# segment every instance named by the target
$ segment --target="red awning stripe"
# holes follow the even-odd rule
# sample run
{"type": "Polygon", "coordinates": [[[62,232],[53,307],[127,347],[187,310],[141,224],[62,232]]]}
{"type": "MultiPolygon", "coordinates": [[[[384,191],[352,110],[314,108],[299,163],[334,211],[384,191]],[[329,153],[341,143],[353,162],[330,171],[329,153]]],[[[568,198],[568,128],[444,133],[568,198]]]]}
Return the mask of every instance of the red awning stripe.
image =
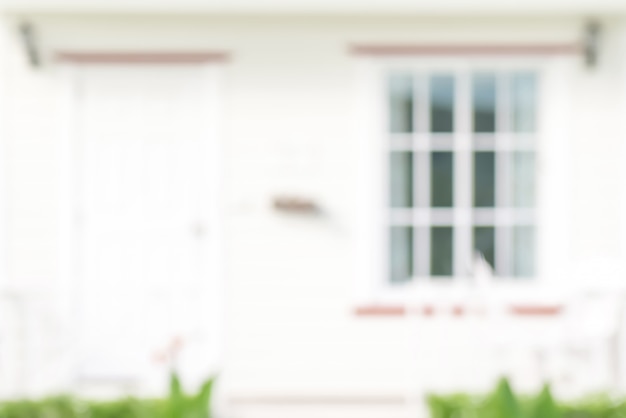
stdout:
{"type": "Polygon", "coordinates": [[[145,52],[113,51],[105,52],[83,51],[60,51],[56,53],[56,60],[67,62],[95,64],[192,64],[196,63],[199,64],[213,62],[223,62],[229,60],[229,53],[222,51],[173,52],[145,52]]]}
{"type": "Polygon", "coordinates": [[[581,44],[577,42],[570,43],[549,43],[527,44],[355,44],[350,47],[350,52],[357,55],[380,56],[399,56],[422,55],[545,55],[578,54],[582,52],[583,48],[581,44]]]}

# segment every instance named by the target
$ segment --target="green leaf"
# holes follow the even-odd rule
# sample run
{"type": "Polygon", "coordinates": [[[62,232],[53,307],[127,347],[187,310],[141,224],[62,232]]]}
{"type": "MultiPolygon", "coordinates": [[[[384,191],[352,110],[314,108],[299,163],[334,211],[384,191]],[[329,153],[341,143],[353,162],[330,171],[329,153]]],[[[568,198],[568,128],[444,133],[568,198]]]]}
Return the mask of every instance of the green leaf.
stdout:
{"type": "Polygon", "coordinates": [[[523,418],[522,410],[516,397],[513,392],[507,379],[503,377],[499,382],[495,390],[487,399],[479,416],[482,418],[523,418]]]}
{"type": "Polygon", "coordinates": [[[170,378],[170,392],[168,402],[167,414],[167,418],[185,418],[185,397],[180,380],[176,372],[172,372],[170,378]]]}
{"type": "Polygon", "coordinates": [[[549,385],[544,385],[544,386],[535,400],[529,418],[561,418],[561,414],[557,405],[552,395],[549,385]]]}
{"type": "Polygon", "coordinates": [[[211,414],[210,413],[210,405],[212,390],[215,379],[211,378],[204,382],[200,388],[194,399],[195,408],[197,409],[199,416],[198,418],[209,418],[211,414]]]}

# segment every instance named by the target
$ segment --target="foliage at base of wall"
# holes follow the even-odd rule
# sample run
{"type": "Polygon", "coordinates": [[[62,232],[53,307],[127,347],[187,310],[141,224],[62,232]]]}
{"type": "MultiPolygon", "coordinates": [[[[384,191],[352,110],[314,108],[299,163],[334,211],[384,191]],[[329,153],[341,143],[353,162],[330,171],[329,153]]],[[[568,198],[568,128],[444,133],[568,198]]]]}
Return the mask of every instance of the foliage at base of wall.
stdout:
{"type": "Polygon", "coordinates": [[[582,400],[578,402],[564,403],[556,401],[547,385],[535,396],[521,396],[514,393],[507,379],[502,379],[490,394],[483,396],[473,396],[465,394],[458,394],[442,396],[438,395],[432,395],[428,397],[428,402],[431,418],[619,418],[626,417],[626,399],[615,400],[607,396],[597,396],[582,400]]]}
{"type": "Polygon", "coordinates": [[[62,396],[40,400],[24,400],[4,402],[0,403],[0,418],[211,418],[210,409],[211,392],[214,379],[210,379],[204,383],[196,394],[189,395],[183,392],[179,378],[173,373],[170,383],[170,392],[168,397],[163,399],[136,399],[130,398],[112,401],[90,401],[80,400],[67,396],[62,396]]]}

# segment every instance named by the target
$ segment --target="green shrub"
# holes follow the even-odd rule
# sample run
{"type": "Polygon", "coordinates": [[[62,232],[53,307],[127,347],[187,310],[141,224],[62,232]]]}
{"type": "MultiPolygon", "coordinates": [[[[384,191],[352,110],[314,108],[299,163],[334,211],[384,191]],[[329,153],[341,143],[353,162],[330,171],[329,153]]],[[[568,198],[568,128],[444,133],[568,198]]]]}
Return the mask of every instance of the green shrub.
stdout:
{"type": "Polygon", "coordinates": [[[210,401],[214,379],[210,379],[203,384],[197,394],[193,395],[186,395],[183,391],[178,375],[172,374],[170,382],[170,393],[166,409],[166,418],[210,418],[210,401]]]}
{"type": "Polygon", "coordinates": [[[163,401],[151,400],[141,400],[130,398],[115,401],[103,402],[93,402],[83,403],[80,417],[91,418],[164,418],[163,408],[164,409],[163,401]]]}
{"type": "Polygon", "coordinates": [[[189,395],[183,392],[178,375],[172,374],[170,382],[170,392],[168,397],[164,399],[139,399],[129,398],[111,401],[92,401],[78,400],[71,397],[64,396],[49,398],[41,400],[21,400],[4,402],[0,403],[0,418],[211,418],[210,405],[211,395],[214,379],[210,379],[204,383],[196,394],[189,395]]]}
{"type": "Polygon", "coordinates": [[[80,416],[75,403],[70,397],[58,397],[46,399],[40,401],[26,400],[13,401],[0,404],[0,418],[77,418],[80,416]]]}
{"type": "Polygon", "coordinates": [[[431,418],[467,418],[474,417],[478,407],[476,399],[466,394],[457,394],[443,397],[441,396],[430,396],[428,400],[429,406],[431,413],[431,418]]]}
{"type": "Polygon", "coordinates": [[[535,396],[523,397],[515,394],[506,379],[501,379],[492,393],[485,396],[475,396],[464,394],[456,394],[443,396],[437,395],[432,395],[427,398],[431,418],[626,418],[626,399],[615,401],[606,396],[597,396],[570,403],[560,403],[556,401],[547,385],[535,396]]]}

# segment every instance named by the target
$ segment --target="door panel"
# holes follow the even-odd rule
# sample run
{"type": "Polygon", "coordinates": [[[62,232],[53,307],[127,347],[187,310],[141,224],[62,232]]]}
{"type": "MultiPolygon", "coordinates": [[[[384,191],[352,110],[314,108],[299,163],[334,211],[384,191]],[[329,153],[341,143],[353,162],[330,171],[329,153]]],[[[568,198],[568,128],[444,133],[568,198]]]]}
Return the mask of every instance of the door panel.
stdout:
{"type": "Polygon", "coordinates": [[[80,372],[89,377],[116,379],[146,379],[165,366],[154,361],[175,337],[183,338],[182,357],[191,352],[203,352],[202,358],[194,359],[194,373],[206,372],[214,366],[217,335],[207,307],[210,303],[216,278],[211,275],[212,252],[211,217],[212,193],[209,112],[210,92],[202,66],[118,66],[85,68],[80,72],[76,145],[79,170],[77,193],[78,212],[81,220],[79,235],[81,249],[78,283],[81,302],[80,337],[80,372]]]}

